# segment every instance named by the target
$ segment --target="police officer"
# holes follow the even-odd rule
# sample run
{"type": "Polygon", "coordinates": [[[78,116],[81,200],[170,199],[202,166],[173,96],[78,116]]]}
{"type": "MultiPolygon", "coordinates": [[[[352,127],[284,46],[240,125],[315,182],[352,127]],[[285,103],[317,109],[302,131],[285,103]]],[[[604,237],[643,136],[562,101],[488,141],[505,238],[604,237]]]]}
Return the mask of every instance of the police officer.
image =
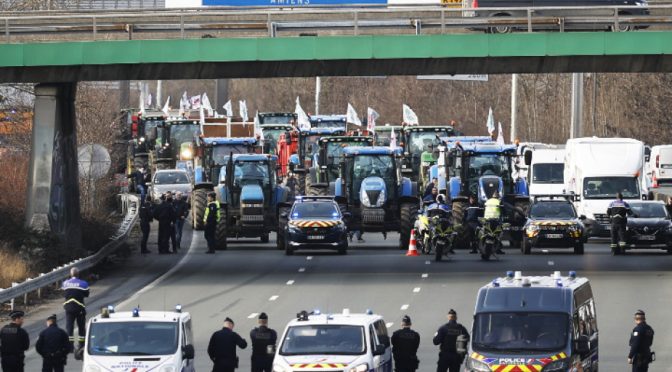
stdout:
{"type": "Polygon", "coordinates": [[[176,198],[174,202],[176,217],[174,228],[175,232],[177,245],[177,249],[181,249],[181,243],[183,228],[185,222],[188,216],[191,207],[189,203],[185,200],[184,200],[182,192],[178,191],[176,194],[176,198]]]}
{"type": "Polygon", "coordinates": [[[83,348],[85,339],[85,325],[86,319],[85,298],[90,295],[89,285],[86,281],[79,278],[79,270],[73,267],[70,272],[71,278],[63,282],[62,288],[64,291],[65,302],[64,307],[66,314],[66,330],[74,350],[75,343],[74,332],[74,323],[77,322],[78,336],[77,340],[79,344],[78,348],[83,348]]]}
{"type": "Polygon", "coordinates": [[[258,322],[259,326],[250,331],[250,337],[252,346],[251,365],[251,372],[272,372],[272,366],[277,338],[277,334],[275,330],[268,328],[268,317],[266,313],[262,312],[258,318],[258,322]]]}
{"type": "Polygon", "coordinates": [[[607,210],[607,214],[611,219],[611,242],[610,246],[613,254],[619,254],[626,244],[625,237],[625,232],[627,224],[627,215],[631,213],[629,204],[623,200],[623,195],[619,192],[617,195],[617,199],[611,202],[607,210]]]}
{"type": "Polygon", "coordinates": [[[470,253],[477,253],[476,244],[477,246],[476,233],[479,226],[479,217],[482,217],[483,211],[478,204],[475,195],[469,195],[469,202],[468,206],[465,211],[464,216],[463,222],[466,227],[466,234],[468,238],[467,242],[471,248],[470,253]]]}
{"type": "Polygon", "coordinates": [[[171,201],[168,201],[168,195],[161,196],[162,201],[154,210],[154,218],[159,222],[158,239],[158,246],[159,254],[166,254],[170,253],[169,248],[169,241],[171,237],[171,230],[172,232],[175,218],[175,213],[172,204],[172,196],[170,197],[171,201]]]}
{"type": "Polygon", "coordinates": [[[57,317],[54,313],[46,319],[47,328],[40,333],[36,344],[36,350],[43,358],[43,363],[42,372],[64,372],[64,367],[67,363],[67,355],[73,351],[72,345],[69,341],[68,334],[62,329],[57,326],[57,317]]]}
{"type": "MultiPolygon", "coordinates": [[[[495,225],[499,225],[501,217],[502,202],[499,197],[499,194],[496,190],[489,199],[485,202],[484,217],[488,224],[495,225]]],[[[496,253],[499,254],[505,254],[501,247],[501,241],[499,245],[498,245],[496,253]]]]}
{"type": "Polygon", "coordinates": [[[420,342],[420,335],[415,331],[411,329],[411,318],[406,314],[402,319],[401,329],[395,331],[391,337],[391,341],[393,349],[393,354],[395,369],[396,372],[413,372],[417,370],[419,366],[419,361],[417,357],[417,352],[420,342]]]}
{"type": "Polygon", "coordinates": [[[151,228],[151,223],[153,220],[153,204],[151,198],[147,197],[144,203],[142,203],[139,213],[140,222],[140,226],[142,234],[141,245],[141,253],[143,254],[152,253],[147,249],[147,244],[151,228]]]}
{"type": "Polygon", "coordinates": [[[630,347],[630,351],[628,357],[628,363],[632,365],[632,372],[648,372],[649,365],[652,361],[651,347],[653,342],[654,330],[646,322],[645,312],[641,310],[637,310],[635,314],[635,321],[636,325],[631,334],[629,343],[630,347]]]}
{"type": "Polygon", "coordinates": [[[236,354],[236,347],[243,349],[247,348],[247,343],[240,335],[233,331],[234,325],[233,320],[227,317],[224,322],[224,328],[212,334],[208,347],[208,355],[214,364],[212,372],[233,372],[238,366],[238,358],[236,354]]]}
{"type": "Polygon", "coordinates": [[[465,356],[465,352],[458,352],[457,347],[457,342],[458,336],[466,337],[467,341],[469,338],[469,334],[465,327],[457,322],[457,315],[454,309],[450,309],[448,313],[448,322],[439,328],[433,339],[434,345],[440,345],[440,349],[437,372],[459,372],[460,368],[465,356]]]}
{"type": "Polygon", "coordinates": [[[23,311],[16,310],[9,313],[9,315],[12,321],[0,330],[0,354],[1,364],[3,372],[24,372],[24,354],[28,349],[30,345],[28,333],[22,327],[25,315],[23,311]]]}
{"type": "Polygon", "coordinates": [[[211,254],[215,253],[215,249],[217,245],[216,236],[216,229],[221,217],[220,207],[219,203],[216,199],[216,194],[213,192],[209,192],[207,196],[208,203],[205,211],[203,220],[205,225],[204,232],[204,236],[208,245],[208,251],[205,253],[211,254]]]}

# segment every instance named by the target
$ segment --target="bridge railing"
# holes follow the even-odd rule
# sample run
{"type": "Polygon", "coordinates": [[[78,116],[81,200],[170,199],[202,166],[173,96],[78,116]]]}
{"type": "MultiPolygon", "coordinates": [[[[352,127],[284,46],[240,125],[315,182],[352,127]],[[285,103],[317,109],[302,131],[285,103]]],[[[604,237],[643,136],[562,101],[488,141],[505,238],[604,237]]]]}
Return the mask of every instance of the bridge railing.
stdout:
{"type": "Polygon", "coordinates": [[[139,205],[139,196],[128,194],[121,194],[120,206],[124,217],[117,231],[110,241],[94,254],[90,256],[70,262],[70,263],[54,269],[50,272],[41,274],[34,278],[30,278],[21,283],[14,283],[11,288],[0,289],[0,304],[10,302],[10,307],[14,309],[14,300],[23,296],[25,304],[28,294],[35,292],[41,292],[41,289],[62,281],[68,278],[71,268],[76,267],[80,270],[85,270],[91,268],[116,251],[127,239],[138,217],[139,205]]]}
{"type": "Polygon", "coordinates": [[[645,6],[652,14],[635,16],[644,8],[639,6],[474,8],[435,6],[354,7],[266,8],[255,7],[243,8],[202,8],[107,11],[59,11],[19,13],[11,12],[0,12],[0,33],[4,33],[4,42],[71,40],[94,40],[217,37],[320,35],[354,35],[386,33],[444,33],[451,29],[489,30],[498,27],[509,27],[528,32],[548,28],[563,31],[578,27],[585,29],[608,29],[619,30],[625,27],[667,26],[672,25],[672,4],[656,4],[645,6]],[[509,13],[513,16],[475,17],[476,11],[481,14],[509,13]]]}

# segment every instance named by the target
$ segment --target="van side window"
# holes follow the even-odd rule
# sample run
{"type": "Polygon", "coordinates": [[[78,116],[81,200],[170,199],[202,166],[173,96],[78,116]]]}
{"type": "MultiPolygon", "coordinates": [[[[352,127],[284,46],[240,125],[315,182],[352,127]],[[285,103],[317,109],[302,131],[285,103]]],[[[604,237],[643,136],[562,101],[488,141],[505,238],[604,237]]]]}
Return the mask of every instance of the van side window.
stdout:
{"type": "Polygon", "coordinates": [[[591,299],[585,303],[578,308],[578,314],[579,320],[578,324],[579,330],[579,335],[591,337],[597,332],[597,326],[595,310],[594,305],[594,301],[591,299]]]}
{"type": "Polygon", "coordinates": [[[186,344],[193,344],[193,339],[192,328],[191,319],[188,319],[185,323],[185,338],[186,344]]]}
{"type": "Polygon", "coordinates": [[[374,323],[376,333],[380,344],[384,344],[386,348],[391,346],[390,339],[388,335],[387,328],[383,320],[379,320],[374,323]]]}
{"type": "Polygon", "coordinates": [[[375,330],[373,325],[370,325],[369,328],[370,337],[371,341],[371,351],[373,352],[376,348],[376,347],[379,343],[376,335],[375,330]]]}

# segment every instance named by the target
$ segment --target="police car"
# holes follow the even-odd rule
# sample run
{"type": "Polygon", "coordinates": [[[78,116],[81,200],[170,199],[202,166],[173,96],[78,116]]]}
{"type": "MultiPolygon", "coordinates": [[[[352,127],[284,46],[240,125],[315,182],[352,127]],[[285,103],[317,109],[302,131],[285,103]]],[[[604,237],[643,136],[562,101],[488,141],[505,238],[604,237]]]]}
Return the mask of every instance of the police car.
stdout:
{"type": "Polygon", "coordinates": [[[298,196],[291,209],[284,217],[281,213],[281,218],[287,218],[282,235],[278,239],[285,239],[284,249],[287,255],[292,255],[297,249],[337,249],[339,254],[346,254],[348,246],[346,225],[339,207],[332,197],[298,196]]]}
{"type": "Polygon", "coordinates": [[[598,333],[596,308],[590,283],[587,278],[578,277],[574,271],[565,276],[558,271],[546,276],[523,276],[521,272],[510,272],[504,277],[497,278],[480,289],[477,298],[470,342],[466,360],[466,372],[517,371],[565,372],[572,371],[594,372],[598,370],[598,333]]]}
{"type": "Polygon", "coordinates": [[[294,372],[311,371],[334,372],[367,372],[371,371],[392,372],[392,360],[391,343],[383,317],[368,310],[365,314],[350,314],[348,309],[344,309],[342,314],[322,314],[318,311],[309,312],[303,311],[298,313],[296,319],[290,321],[285,329],[274,359],[273,372],[294,372]]]}
{"type": "Polygon", "coordinates": [[[173,371],[194,372],[194,349],[190,313],[181,311],[179,304],[173,312],[135,310],[128,312],[115,312],[113,307],[106,308],[98,315],[88,321],[83,372],[122,371],[134,371],[138,372],[151,371],[164,372],[173,371]]]}
{"type": "Polygon", "coordinates": [[[587,235],[582,221],[586,216],[578,216],[575,209],[568,196],[562,195],[538,195],[529,208],[527,221],[524,227],[523,242],[521,249],[524,254],[530,254],[533,248],[573,248],[575,254],[583,254],[587,235]]]}

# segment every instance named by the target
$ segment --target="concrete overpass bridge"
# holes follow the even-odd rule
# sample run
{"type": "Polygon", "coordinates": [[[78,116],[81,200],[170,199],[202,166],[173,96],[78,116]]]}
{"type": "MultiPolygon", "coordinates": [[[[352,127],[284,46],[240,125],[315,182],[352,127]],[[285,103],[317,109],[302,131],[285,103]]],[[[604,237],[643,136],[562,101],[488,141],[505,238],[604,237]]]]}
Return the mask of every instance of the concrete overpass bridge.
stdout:
{"type": "MultiPolygon", "coordinates": [[[[277,23],[269,21],[263,26],[256,21],[242,22],[239,17],[229,23],[212,23],[213,14],[203,11],[201,27],[193,27],[196,21],[167,12],[174,21],[153,23],[140,15],[107,14],[4,15],[5,44],[0,44],[0,82],[28,82],[36,84],[35,114],[27,213],[29,225],[47,219],[54,230],[74,245],[78,241],[79,201],[74,100],[77,81],[281,77],[458,74],[602,72],[672,72],[672,31],[622,32],[523,32],[503,35],[479,33],[453,33],[456,27],[491,27],[498,24],[515,24],[533,31],[534,26],[549,20],[537,17],[529,10],[527,18],[466,20],[443,8],[439,8],[431,19],[409,18],[396,27],[388,18],[382,25],[379,18],[343,21],[322,19],[295,29],[317,29],[316,36],[277,37],[277,23]],[[214,29],[230,31],[234,23],[245,26],[245,37],[222,36],[202,38],[203,32],[214,29]],[[27,41],[30,34],[36,37],[60,31],[73,40],[41,42],[27,41]],[[133,30],[149,27],[163,38],[135,40],[133,30]],[[255,26],[268,34],[252,36],[248,34],[255,26]],[[338,27],[352,31],[350,35],[334,32],[338,27]],[[379,29],[395,28],[399,31],[380,34],[379,29]],[[127,17],[143,19],[143,25],[129,21],[127,17]],[[126,39],[119,39],[118,32],[125,32],[126,39]]],[[[614,23],[672,24],[669,18],[659,17],[645,20],[618,16],[618,8],[612,8],[615,17],[594,18],[595,25],[607,26],[614,23]]],[[[570,18],[561,20],[561,26],[587,20],[570,18]]],[[[403,9],[404,18],[411,10],[403,9]]],[[[0,13],[0,30],[4,17],[0,13]]]]}

